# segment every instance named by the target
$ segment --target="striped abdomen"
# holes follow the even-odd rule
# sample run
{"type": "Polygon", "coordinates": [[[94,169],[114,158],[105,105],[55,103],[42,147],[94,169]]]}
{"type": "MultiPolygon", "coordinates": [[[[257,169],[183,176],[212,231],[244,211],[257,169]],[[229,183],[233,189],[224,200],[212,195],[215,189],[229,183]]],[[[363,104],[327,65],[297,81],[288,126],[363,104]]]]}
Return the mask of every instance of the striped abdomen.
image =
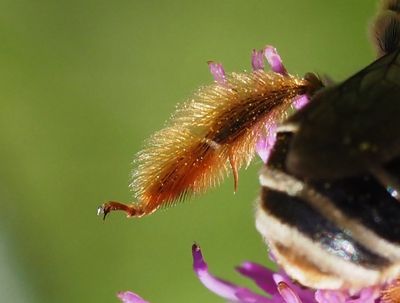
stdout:
{"type": "MultiPolygon", "coordinates": [[[[268,243],[276,260],[293,279],[308,287],[327,289],[338,289],[343,288],[357,290],[363,287],[384,283],[400,275],[400,204],[387,189],[367,173],[349,178],[326,181],[308,181],[290,174],[286,169],[285,162],[292,137],[292,133],[280,133],[267,167],[263,169],[260,178],[262,192],[257,210],[256,227],[268,243]]],[[[387,168],[394,175],[400,175],[400,160],[390,162],[387,168]]]]}

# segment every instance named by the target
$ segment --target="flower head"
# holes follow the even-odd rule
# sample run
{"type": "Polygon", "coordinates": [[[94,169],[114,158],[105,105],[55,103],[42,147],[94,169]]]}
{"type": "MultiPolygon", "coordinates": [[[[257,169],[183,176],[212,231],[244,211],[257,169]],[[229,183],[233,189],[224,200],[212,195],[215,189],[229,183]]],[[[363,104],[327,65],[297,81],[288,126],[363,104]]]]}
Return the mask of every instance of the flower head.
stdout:
{"type": "MultiPolygon", "coordinates": [[[[341,290],[314,290],[303,287],[291,281],[287,274],[282,271],[275,272],[259,264],[251,262],[245,262],[235,268],[240,274],[252,280],[264,293],[260,294],[248,288],[240,286],[215,276],[209,270],[199,245],[195,244],[192,247],[193,269],[200,282],[208,289],[229,302],[242,303],[371,303],[392,302],[389,296],[389,301],[382,299],[382,294],[388,294],[378,287],[369,287],[361,289],[358,293],[354,294],[341,290]]],[[[118,297],[124,303],[149,303],[130,291],[118,293],[118,297]]],[[[389,288],[389,292],[394,291],[389,288]]]]}

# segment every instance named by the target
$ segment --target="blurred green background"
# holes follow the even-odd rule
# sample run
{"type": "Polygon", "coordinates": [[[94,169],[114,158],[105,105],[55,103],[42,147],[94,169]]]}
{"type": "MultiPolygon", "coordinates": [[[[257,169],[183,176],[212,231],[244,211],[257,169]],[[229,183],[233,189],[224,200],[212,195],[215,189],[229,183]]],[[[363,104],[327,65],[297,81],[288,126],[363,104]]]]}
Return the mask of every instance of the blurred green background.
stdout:
{"type": "Polygon", "coordinates": [[[132,200],[128,187],[132,156],[141,148],[143,140],[162,126],[178,102],[184,101],[198,86],[212,81],[205,61],[212,60],[223,62],[227,71],[250,70],[250,50],[269,44],[276,45],[290,73],[301,75],[308,71],[327,73],[337,80],[342,80],[370,62],[374,56],[367,38],[367,24],[376,9],[376,0],[340,1],[305,0],[301,1],[278,0],[222,1],[100,1],[0,0],[0,200],[0,302],[118,302],[114,294],[121,290],[133,290],[151,302],[223,302],[199,284],[191,269],[191,246],[194,240],[200,243],[212,272],[248,286],[253,286],[234,272],[233,266],[247,259],[266,264],[267,251],[254,227],[253,204],[259,190],[257,172],[262,163],[258,159],[247,169],[240,172],[239,192],[233,196],[233,181],[229,177],[221,187],[191,201],[140,220],[126,219],[122,213],[114,213],[104,223],[96,214],[97,206],[108,199],[127,201],[132,200]]]}

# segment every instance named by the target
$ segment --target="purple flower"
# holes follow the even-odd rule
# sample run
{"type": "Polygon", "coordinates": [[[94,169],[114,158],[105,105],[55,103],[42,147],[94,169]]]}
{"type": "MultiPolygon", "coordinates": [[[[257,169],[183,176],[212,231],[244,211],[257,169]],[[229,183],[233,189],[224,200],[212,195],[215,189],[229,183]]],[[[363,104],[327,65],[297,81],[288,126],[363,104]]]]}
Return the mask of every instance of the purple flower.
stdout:
{"type": "MultiPolygon", "coordinates": [[[[398,302],[391,299],[399,294],[399,284],[394,284],[392,289],[383,292],[379,287],[366,287],[354,295],[342,290],[313,290],[299,286],[291,281],[291,280],[283,271],[275,272],[259,264],[251,262],[245,262],[236,268],[240,274],[252,280],[263,292],[262,294],[257,293],[250,289],[232,283],[217,277],[210,273],[208,266],[203,257],[202,251],[198,245],[194,244],[192,247],[193,269],[198,278],[204,286],[217,295],[232,303],[334,303],[365,303],[398,302]],[[384,294],[385,300],[380,297],[384,294]],[[392,296],[388,295],[391,291],[392,296]]],[[[124,303],[149,303],[130,291],[118,293],[118,297],[124,303]]]]}

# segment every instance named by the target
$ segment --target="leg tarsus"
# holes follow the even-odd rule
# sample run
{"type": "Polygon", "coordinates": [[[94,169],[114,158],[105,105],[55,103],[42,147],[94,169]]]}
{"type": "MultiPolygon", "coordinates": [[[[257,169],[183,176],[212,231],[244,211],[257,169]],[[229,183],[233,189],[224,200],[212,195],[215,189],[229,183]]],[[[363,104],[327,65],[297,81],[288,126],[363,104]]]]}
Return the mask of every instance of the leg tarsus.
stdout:
{"type": "Polygon", "coordinates": [[[109,201],[98,207],[97,214],[98,215],[103,215],[103,221],[110,212],[115,211],[124,211],[127,215],[127,217],[141,217],[146,214],[145,213],[140,205],[141,204],[131,204],[129,205],[114,201],[109,201]]]}

